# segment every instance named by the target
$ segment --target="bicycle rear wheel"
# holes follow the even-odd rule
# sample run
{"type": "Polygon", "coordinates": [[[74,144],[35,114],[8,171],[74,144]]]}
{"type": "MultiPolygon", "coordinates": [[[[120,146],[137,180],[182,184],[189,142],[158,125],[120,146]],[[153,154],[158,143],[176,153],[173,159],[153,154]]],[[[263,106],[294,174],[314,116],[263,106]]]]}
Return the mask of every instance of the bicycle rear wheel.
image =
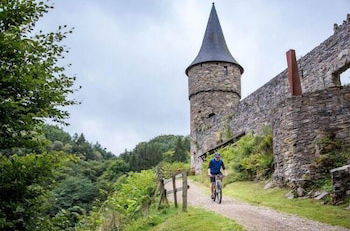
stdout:
{"type": "Polygon", "coordinates": [[[222,200],[222,188],[221,181],[218,181],[216,185],[216,191],[215,189],[216,196],[215,194],[216,199],[216,202],[219,204],[221,204],[222,200]]]}

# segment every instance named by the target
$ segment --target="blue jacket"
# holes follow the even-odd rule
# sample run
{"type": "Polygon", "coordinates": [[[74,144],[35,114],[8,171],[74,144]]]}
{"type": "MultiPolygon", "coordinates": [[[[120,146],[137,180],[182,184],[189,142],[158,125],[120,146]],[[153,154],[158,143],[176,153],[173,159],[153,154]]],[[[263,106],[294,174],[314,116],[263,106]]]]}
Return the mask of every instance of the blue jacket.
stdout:
{"type": "Polygon", "coordinates": [[[213,174],[219,174],[221,169],[221,166],[225,171],[225,166],[222,160],[221,159],[217,161],[214,158],[210,160],[208,168],[210,169],[210,173],[213,174]]]}

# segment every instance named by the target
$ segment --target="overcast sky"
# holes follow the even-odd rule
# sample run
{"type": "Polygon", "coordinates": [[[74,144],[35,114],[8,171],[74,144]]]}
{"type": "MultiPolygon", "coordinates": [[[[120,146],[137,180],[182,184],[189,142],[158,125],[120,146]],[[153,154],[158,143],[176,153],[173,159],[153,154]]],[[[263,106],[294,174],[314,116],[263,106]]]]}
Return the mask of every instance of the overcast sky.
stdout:
{"type": "MultiPolygon", "coordinates": [[[[201,0],[56,0],[54,9],[41,20],[38,27],[48,31],[57,29],[58,25],[67,25],[75,28],[74,33],[63,42],[71,49],[66,61],[73,64],[69,72],[77,76],[77,83],[83,88],[73,96],[83,104],[68,108],[71,115],[68,121],[71,125],[63,129],[71,133],[84,133],[90,142],[99,142],[114,153],[119,154],[125,149],[132,149],[138,142],[145,141],[162,134],[189,134],[189,108],[187,80],[184,70],[192,61],[199,51],[210,11],[212,1],[201,0]]],[[[244,98],[286,68],[285,52],[291,48],[295,49],[298,57],[304,55],[332,34],[334,22],[340,24],[350,12],[350,0],[296,0],[292,1],[236,0],[217,0],[215,5],[228,46],[233,56],[245,69],[242,79],[242,93],[244,98]]]]}

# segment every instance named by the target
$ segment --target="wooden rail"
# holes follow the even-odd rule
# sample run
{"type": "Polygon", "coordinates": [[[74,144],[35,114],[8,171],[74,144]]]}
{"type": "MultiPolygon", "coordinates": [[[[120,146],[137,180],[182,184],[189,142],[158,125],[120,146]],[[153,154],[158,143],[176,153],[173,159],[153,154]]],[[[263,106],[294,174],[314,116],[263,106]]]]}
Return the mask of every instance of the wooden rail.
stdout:
{"type": "Polygon", "coordinates": [[[160,208],[163,203],[167,206],[169,206],[167,195],[172,194],[174,194],[174,204],[177,209],[178,207],[177,192],[183,191],[182,192],[182,209],[185,213],[187,210],[187,191],[189,187],[187,179],[187,172],[184,172],[177,174],[168,179],[159,178],[159,182],[158,187],[160,194],[160,198],[158,204],[158,209],[160,208]],[[180,187],[176,188],[176,179],[178,178],[182,178],[182,187],[180,187]],[[167,191],[165,187],[165,184],[171,182],[172,182],[172,190],[167,191]]]}

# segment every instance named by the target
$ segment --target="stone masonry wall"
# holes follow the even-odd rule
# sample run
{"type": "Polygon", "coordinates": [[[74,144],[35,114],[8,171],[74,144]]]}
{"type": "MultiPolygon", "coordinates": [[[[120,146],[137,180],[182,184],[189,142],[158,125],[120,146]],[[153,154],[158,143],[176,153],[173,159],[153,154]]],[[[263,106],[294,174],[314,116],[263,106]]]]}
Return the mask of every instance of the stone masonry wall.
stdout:
{"type": "Polygon", "coordinates": [[[275,158],[275,171],[273,177],[275,181],[281,184],[287,183],[290,186],[294,186],[306,180],[311,180],[315,178],[313,168],[315,160],[320,154],[318,150],[318,142],[322,138],[330,134],[336,139],[342,140],[346,143],[350,143],[350,86],[346,87],[334,87],[304,94],[301,96],[294,96],[285,100],[277,105],[277,107],[272,111],[273,115],[272,119],[273,137],[273,147],[275,158]]]}

